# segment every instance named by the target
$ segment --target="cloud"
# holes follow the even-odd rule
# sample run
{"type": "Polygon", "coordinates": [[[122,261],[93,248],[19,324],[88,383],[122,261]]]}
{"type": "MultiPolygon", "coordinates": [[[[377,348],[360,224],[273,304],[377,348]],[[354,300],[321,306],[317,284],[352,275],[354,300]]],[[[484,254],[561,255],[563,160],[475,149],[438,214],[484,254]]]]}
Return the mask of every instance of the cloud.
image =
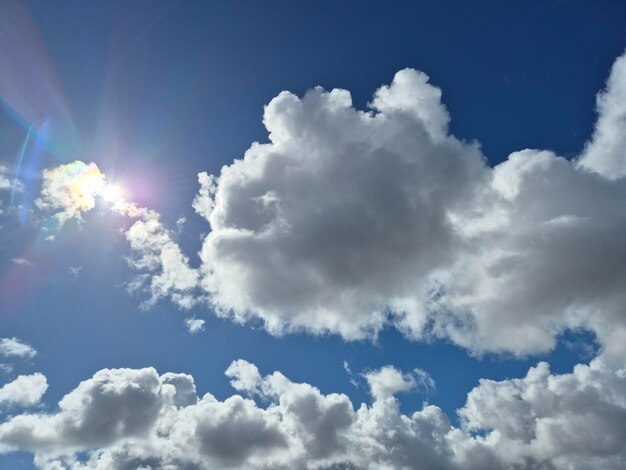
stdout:
{"type": "Polygon", "coordinates": [[[44,170],[42,178],[42,186],[40,196],[35,202],[36,206],[42,210],[55,212],[56,217],[61,224],[72,218],[80,218],[82,213],[89,211],[95,207],[95,197],[105,186],[105,177],[94,163],[85,163],[81,161],[76,161],[44,170]]]}
{"type": "MultiPolygon", "coordinates": [[[[12,416],[0,426],[0,446],[6,451],[18,449],[33,452],[39,469],[175,468],[211,469],[216,468],[292,468],[327,469],[334,468],[481,469],[525,468],[612,469],[626,465],[626,452],[622,444],[626,436],[626,370],[609,368],[601,356],[587,365],[578,365],[571,374],[552,375],[546,363],[540,363],[523,378],[497,382],[484,380],[469,393],[466,405],[458,411],[463,425],[455,428],[440,408],[429,404],[407,416],[400,411],[400,402],[390,393],[373,393],[374,401],[355,409],[345,394],[323,394],[314,385],[292,382],[278,371],[262,377],[255,365],[238,359],[226,371],[237,391],[256,394],[265,405],[235,394],[221,401],[209,394],[198,398],[192,376],[184,374],[159,374],[153,369],[102,369],[63,398],[55,412],[12,416]]],[[[389,367],[371,374],[386,374],[389,367]]]]}
{"type": "Polygon", "coordinates": [[[193,318],[194,317],[185,319],[185,325],[190,333],[193,334],[200,333],[198,332],[204,331],[205,327],[205,320],[201,319],[193,318]]]}
{"type": "Polygon", "coordinates": [[[427,315],[420,299],[429,297],[431,274],[453,261],[455,252],[462,243],[446,212],[462,211],[478,185],[489,176],[478,146],[461,142],[447,134],[448,113],[439,101],[440,91],[427,83],[427,75],[408,69],[398,72],[391,85],[381,88],[375,95],[370,113],[353,109],[349,92],[337,89],[327,92],[320,88],[311,89],[302,99],[284,91],[265,108],[264,123],[270,134],[270,144],[253,144],[242,159],[222,169],[219,179],[200,174],[201,191],[193,206],[210,221],[211,229],[202,246],[202,283],[217,310],[240,320],[260,318],[273,334],[296,330],[339,333],[350,339],[364,338],[381,329],[389,315],[410,315],[415,323],[426,323],[427,315]]]}
{"type": "Polygon", "coordinates": [[[69,271],[71,275],[76,279],[82,270],[82,266],[76,266],[74,267],[69,267],[69,271]]]}
{"type": "Polygon", "coordinates": [[[9,191],[14,190],[18,192],[23,192],[23,183],[18,180],[13,178],[12,172],[6,167],[0,164],[0,191],[9,191]]]}
{"type": "Polygon", "coordinates": [[[0,406],[12,406],[29,407],[38,404],[48,387],[47,379],[42,373],[36,373],[31,375],[20,375],[13,381],[4,385],[0,389],[0,406]]]}
{"type": "Polygon", "coordinates": [[[580,158],[579,164],[584,167],[595,171],[607,178],[614,179],[626,176],[626,160],[623,155],[626,141],[626,54],[615,60],[607,84],[606,89],[597,95],[597,102],[598,120],[592,137],[580,158]]]}
{"type": "Polygon", "coordinates": [[[11,181],[5,176],[2,174],[0,174],[0,190],[10,190],[12,185],[11,186],[11,181]]]}
{"type": "Polygon", "coordinates": [[[626,464],[626,454],[623,447],[623,440],[626,433],[626,369],[614,371],[607,367],[602,358],[597,358],[589,366],[578,364],[571,374],[555,375],[551,374],[547,363],[540,363],[529,371],[525,378],[498,382],[484,379],[469,393],[466,405],[459,412],[466,430],[488,430],[487,440],[492,440],[493,447],[501,449],[501,458],[510,465],[525,459],[550,463],[556,468],[580,469],[591,468],[618,468],[626,464]]]}
{"type": "Polygon", "coordinates": [[[434,390],[435,383],[428,373],[420,369],[416,369],[408,373],[403,373],[392,366],[388,365],[376,371],[370,371],[363,374],[369,385],[371,394],[376,400],[383,400],[393,396],[400,392],[406,392],[418,388],[426,392],[434,390]]]}
{"type": "Polygon", "coordinates": [[[264,120],[271,142],[252,145],[242,159],[222,168],[219,176],[199,174],[200,190],[193,207],[210,222],[211,229],[202,246],[201,283],[215,312],[239,321],[259,319],[274,334],[303,330],[313,333],[336,333],[350,340],[374,336],[384,325],[393,324],[411,338],[445,337],[477,354],[492,351],[524,355],[551,350],[558,335],[571,328],[591,328],[605,347],[620,352],[620,331],[626,330],[625,299],[622,287],[626,274],[626,219],[622,209],[626,199],[626,182],[617,171],[604,171],[594,161],[620,162],[619,147],[626,79],[626,55],[616,61],[605,92],[599,96],[599,116],[594,136],[579,159],[569,161],[549,151],[528,149],[512,153],[506,161],[490,168],[476,143],[463,142],[448,133],[449,115],[440,100],[441,90],[429,84],[427,75],[407,68],[397,73],[390,85],[379,88],[367,112],[354,109],[348,91],[312,89],[301,98],[283,91],[266,106],[264,120]]]}
{"type": "Polygon", "coordinates": [[[24,258],[13,258],[12,260],[14,264],[21,265],[21,266],[34,267],[35,265],[36,264],[24,258]]]}
{"type": "Polygon", "coordinates": [[[38,353],[33,347],[19,339],[15,337],[11,338],[0,338],[0,355],[7,357],[17,357],[31,359],[38,353]]]}
{"type": "Polygon", "coordinates": [[[125,235],[133,251],[133,256],[128,260],[130,265],[136,269],[151,274],[134,278],[132,282],[134,289],[143,288],[149,292],[150,298],[142,305],[147,308],[163,297],[169,297],[182,308],[189,309],[197,303],[198,299],[195,290],[198,285],[198,272],[189,266],[189,261],[175,241],[172,233],[161,223],[159,215],[155,211],[143,210],[141,217],[126,231],[125,235]]]}

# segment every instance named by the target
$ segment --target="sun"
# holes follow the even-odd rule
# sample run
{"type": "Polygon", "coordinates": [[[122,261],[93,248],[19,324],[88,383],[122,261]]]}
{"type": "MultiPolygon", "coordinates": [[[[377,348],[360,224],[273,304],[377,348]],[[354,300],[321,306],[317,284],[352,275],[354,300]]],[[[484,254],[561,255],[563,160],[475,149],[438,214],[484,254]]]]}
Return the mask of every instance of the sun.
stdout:
{"type": "Polygon", "coordinates": [[[107,202],[115,203],[123,198],[123,191],[121,187],[117,185],[113,184],[106,184],[99,192],[100,196],[107,202]]]}

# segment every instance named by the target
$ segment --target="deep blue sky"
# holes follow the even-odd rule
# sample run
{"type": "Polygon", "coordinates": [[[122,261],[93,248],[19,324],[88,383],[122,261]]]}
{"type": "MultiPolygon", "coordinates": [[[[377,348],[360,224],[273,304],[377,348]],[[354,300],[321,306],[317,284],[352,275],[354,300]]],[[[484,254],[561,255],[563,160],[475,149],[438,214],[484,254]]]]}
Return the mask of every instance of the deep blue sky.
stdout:
{"type": "MultiPolygon", "coordinates": [[[[536,1],[292,2],[88,2],[78,1],[28,2],[28,8],[50,69],[56,71],[65,106],[78,133],[57,157],[41,154],[43,167],[78,158],[96,162],[105,172],[131,185],[141,175],[140,202],[160,211],[170,224],[183,214],[188,220],[180,241],[193,262],[207,224],[190,210],[198,171],[219,172],[220,167],[241,156],[253,141],[268,140],[261,121],[264,104],[283,89],[299,94],[316,85],[350,89],[356,107],[364,108],[374,90],[405,66],[420,69],[439,87],[452,118],[451,133],[462,139],[479,141],[491,164],[504,160],[510,152],[526,148],[546,148],[568,157],[578,153],[593,129],[595,93],[603,87],[612,63],[626,48],[626,3],[619,1],[536,1]]],[[[423,399],[439,405],[452,416],[479,378],[520,377],[539,359],[472,358],[459,348],[441,343],[425,345],[408,341],[392,330],[382,333],[379,343],[346,343],[336,337],[314,338],[303,334],[277,339],[256,328],[220,320],[199,309],[194,313],[207,320],[206,332],[191,337],[182,323],[186,315],[165,301],[146,312],[138,311],[139,298],[128,295],[120,285],[132,275],[122,256],[129,251],[121,235],[106,228],[117,221],[100,220],[60,234],[53,248],[42,242],[35,228],[7,225],[0,235],[0,277],[20,289],[0,293],[0,337],[19,336],[40,351],[36,359],[18,366],[16,372],[43,371],[51,385],[44,401],[50,405],[100,368],[154,366],[160,371],[191,372],[201,394],[210,391],[221,398],[233,393],[223,372],[231,361],[241,357],[257,364],[263,373],[279,370],[295,380],[315,384],[325,392],[347,392],[356,404],[368,400],[364,385],[355,389],[341,364],[346,359],[354,372],[391,363],[402,369],[423,368],[437,381],[437,391],[426,397],[415,394],[402,397],[406,411],[419,408],[423,399]],[[28,256],[38,268],[17,270],[11,259],[28,256]],[[77,279],[69,274],[69,266],[84,267],[77,279]]],[[[0,162],[12,167],[27,130],[7,111],[0,113],[0,162]]],[[[588,359],[579,349],[562,344],[548,358],[556,371],[569,370],[574,363],[588,359]]],[[[51,121],[64,125],[50,109],[51,121]]],[[[1,462],[15,462],[15,457],[3,457],[1,462]]]]}

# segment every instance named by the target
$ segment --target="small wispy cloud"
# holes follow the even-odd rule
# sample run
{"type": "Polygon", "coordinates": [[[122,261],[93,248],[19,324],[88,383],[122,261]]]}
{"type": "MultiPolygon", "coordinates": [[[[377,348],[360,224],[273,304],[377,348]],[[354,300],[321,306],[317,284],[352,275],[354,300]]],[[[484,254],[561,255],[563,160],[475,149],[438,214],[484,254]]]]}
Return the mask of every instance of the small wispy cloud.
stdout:
{"type": "Polygon", "coordinates": [[[15,264],[23,266],[34,267],[35,265],[36,264],[24,258],[13,258],[12,260],[14,264],[15,264]]]}
{"type": "Polygon", "coordinates": [[[81,267],[83,266],[77,266],[75,267],[70,267],[69,270],[70,274],[75,277],[76,279],[83,268],[81,267]]]}
{"type": "Polygon", "coordinates": [[[348,362],[345,360],[343,362],[343,367],[349,377],[350,381],[350,382],[354,387],[359,388],[359,383],[355,380],[354,376],[355,377],[350,367],[348,362]]]}

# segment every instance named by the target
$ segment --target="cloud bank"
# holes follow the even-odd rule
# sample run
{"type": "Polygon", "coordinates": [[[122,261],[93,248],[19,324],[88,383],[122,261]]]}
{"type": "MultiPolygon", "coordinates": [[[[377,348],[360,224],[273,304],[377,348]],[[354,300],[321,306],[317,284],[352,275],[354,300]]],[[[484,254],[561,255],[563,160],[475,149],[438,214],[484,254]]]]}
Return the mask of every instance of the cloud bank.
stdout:
{"type": "Polygon", "coordinates": [[[572,374],[552,375],[546,363],[537,364],[524,378],[498,382],[484,380],[469,393],[466,405],[459,410],[462,426],[454,426],[440,408],[427,404],[408,416],[402,413],[394,393],[404,390],[395,379],[406,375],[390,366],[370,374],[378,379],[370,382],[373,401],[355,409],[346,395],[322,393],[313,385],[293,382],[278,371],[263,377],[254,365],[239,359],[226,370],[233,387],[241,393],[220,401],[208,393],[198,398],[192,376],[184,374],[159,374],[153,369],[103,369],[61,399],[57,411],[13,416],[0,426],[0,448],[6,451],[19,449],[35,453],[35,464],[42,469],[217,469],[228,468],[273,469],[403,468],[412,469],[487,469],[519,468],[548,469],[615,469],[626,465],[626,369],[610,369],[600,356],[589,365],[577,365],[572,374]],[[258,405],[251,397],[257,397],[264,405],[258,405]]]}

